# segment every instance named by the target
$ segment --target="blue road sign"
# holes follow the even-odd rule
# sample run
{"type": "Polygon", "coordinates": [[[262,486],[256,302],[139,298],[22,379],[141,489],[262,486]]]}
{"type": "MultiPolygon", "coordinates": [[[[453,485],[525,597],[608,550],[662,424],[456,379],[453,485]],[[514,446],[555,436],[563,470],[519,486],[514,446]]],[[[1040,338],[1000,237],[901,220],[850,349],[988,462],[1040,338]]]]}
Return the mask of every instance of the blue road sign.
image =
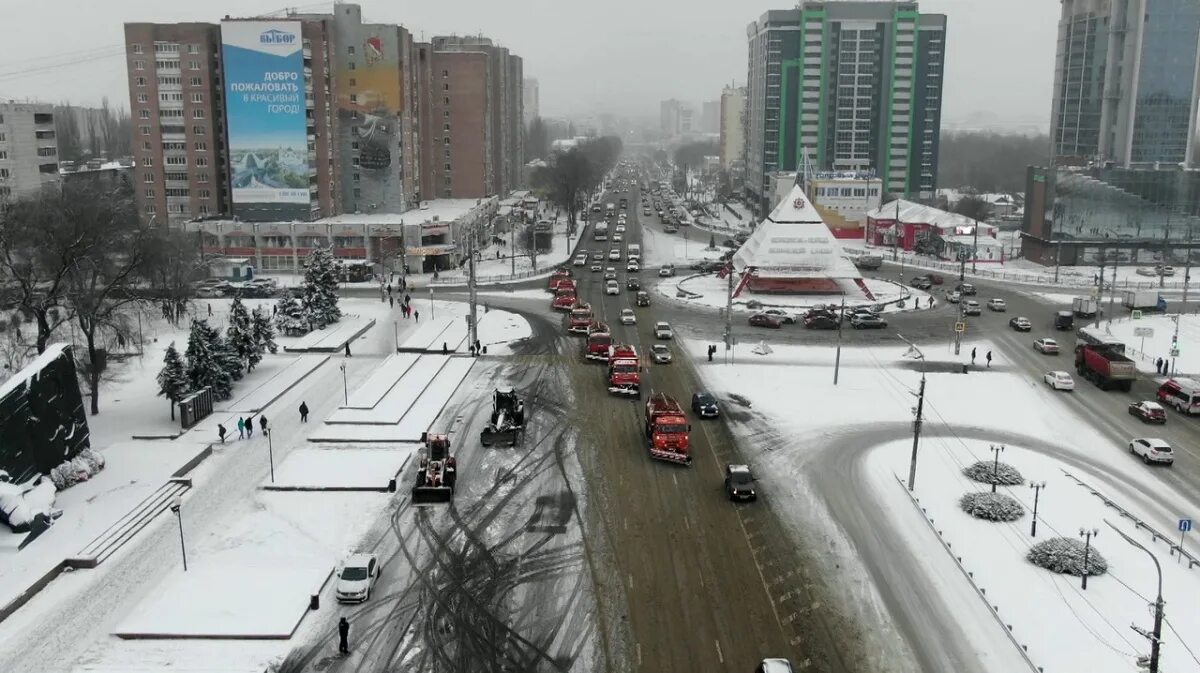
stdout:
{"type": "Polygon", "coordinates": [[[1192,523],[1193,523],[1191,519],[1179,519],[1178,530],[1182,532],[1189,532],[1192,528],[1192,523]]]}

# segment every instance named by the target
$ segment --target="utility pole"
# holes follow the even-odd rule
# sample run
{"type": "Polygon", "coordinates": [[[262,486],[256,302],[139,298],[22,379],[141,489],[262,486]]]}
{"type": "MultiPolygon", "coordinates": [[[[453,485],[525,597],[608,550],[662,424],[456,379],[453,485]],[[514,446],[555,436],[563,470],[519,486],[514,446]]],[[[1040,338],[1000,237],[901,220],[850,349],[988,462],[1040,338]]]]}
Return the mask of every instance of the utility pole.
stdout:
{"type": "Polygon", "coordinates": [[[833,383],[836,387],[838,383],[840,367],[840,361],[842,337],[842,325],[844,317],[845,303],[845,296],[843,292],[840,309],[838,315],[838,329],[834,377],[833,383]]]}
{"type": "Polygon", "coordinates": [[[1111,284],[1112,288],[1110,292],[1109,302],[1108,325],[1111,326],[1113,316],[1116,286],[1118,276],[1119,260],[1120,251],[1114,251],[1113,260],[1114,258],[1114,270],[1111,284]]]}
{"type": "Polygon", "coordinates": [[[509,226],[510,239],[509,246],[509,253],[511,265],[511,275],[515,277],[516,274],[515,269],[516,249],[515,242],[515,233],[516,227],[513,221],[511,213],[506,216],[509,226]]]}
{"type": "Polygon", "coordinates": [[[1097,309],[1095,313],[1094,323],[1093,327],[1098,328],[1101,314],[1099,309],[1099,305],[1103,298],[1105,263],[1105,249],[1101,247],[1100,257],[1100,261],[1098,277],[1098,286],[1096,296],[1097,309]]]}
{"type": "Polygon", "coordinates": [[[1169,259],[1169,212],[1168,214],[1167,224],[1164,228],[1164,235],[1162,255],[1158,274],[1159,286],[1160,290],[1164,288],[1165,282],[1165,274],[1162,272],[1169,259]]]}
{"type": "Polygon", "coordinates": [[[1035,499],[1031,523],[1031,537],[1036,537],[1038,505],[1041,490],[1046,487],[1046,481],[1040,482],[1032,482],[1030,485],[1035,493],[1035,499]]]}
{"type": "Polygon", "coordinates": [[[998,474],[998,465],[1000,452],[1001,453],[1005,451],[1005,447],[1002,445],[991,445],[991,450],[994,454],[994,459],[993,478],[991,492],[995,494],[997,490],[998,474]]]}
{"type": "Polygon", "coordinates": [[[473,228],[468,237],[468,251],[469,257],[468,270],[469,276],[468,280],[469,296],[468,336],[469,346],[472,351],[477,340],[477,315],[476,270],[476,237],[479,231],[473,228]]]}
{"type": "Polygon", "coordinates": [[[1099,530],[1095,528],[1091,529],[1080,528],[1080,536],[1085,539],[1085,550],[1082,569],[1081,570],[1081,586],[1082,590],[1086,590],[1089,571],[1088,565],[1090,556],[1090,541],[1093,537],[1098,536],[1099,530]]]}
{"type": "Polygon", "coordinates": [[[921,371],[922,375],[918,395],[918,403],[915,409],[915,417],[913,423],[913,443],[907,488],[911,493],[915,486],[915,482],[920,433],[923,420],[923,406],[926,382],[925,358],[922,352],[913,344],[903,337],[898,335],[910,348],[910,352],[914,353],[922,362],[921,371]]]}
{"type": "Polygon", "coordinates": [[[1192,242],[1192,230],[1191,219],[1188,220],[1187,241],[1187,245],[1185,249],[1185,264],[1184,283],[1181,307],[1180,308],[1180,313],[1186,310],[1186,305],[1188,296],[1188,292],[1190,280],[1190,267],[1192,252],[1191,244],[1192,242]]]}
{"type": "Polygon", "coordinates": [[[1132,545],[1147,553],[1151,558],[1156,568],[1158,581],[1156,598],[1154,605],[1154,619],[1152,631],[1148,632],[1141,628],[1135,626],[1131,628],[1150,641],[1151,649],[1149,657],[1145,661],[1150,673],[1159,673],[1159,662],[1161,645],[1162,625],[1164,618],[1164,603],[1162,595],[1162,575],[1161,566],[1156,556],[1144,546],[1131,538],[1106,519],[1105,523],[1124,539],[1132,545]]]}
{"type": "Polygon", "coordinates": [[[973,235],[972,258],[972,273],[975,274],[977,270],[976,265],[978,254],[977,248],[979,223],[978,219],[973,218],[974,220],[973,235]]]}
{"type": "MultiPolygon", "coordinates": [[[[962,336],[962,332],[955,329],[955,334],[954,353],[956,356],[960,354],[962,336]]],[[[960,323],[965,323],[965,316],[963,303],[964,301],[960,294],[958,305],[958,317],[957,322],[960,323]]]]}

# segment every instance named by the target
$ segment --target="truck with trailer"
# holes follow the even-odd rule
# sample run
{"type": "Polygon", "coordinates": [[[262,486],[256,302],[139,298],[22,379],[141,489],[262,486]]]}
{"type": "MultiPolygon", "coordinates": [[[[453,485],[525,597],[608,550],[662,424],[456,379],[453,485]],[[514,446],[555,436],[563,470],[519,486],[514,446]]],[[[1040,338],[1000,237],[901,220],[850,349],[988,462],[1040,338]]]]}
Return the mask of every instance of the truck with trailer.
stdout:
{"type": "Polygon", "coordinates": [[[609,358],[609,352],[612,345],[612,335],[610,329],[605,323],[593,320],[588,327],[587,339],[584,350],[584,360],[589,360],[607,362],[609,358]]]}
{"type": "Polygon", "coordinates": [[[568,321],[567,332],[574,334],[587,334],[589,326],[593,318],[593,312],[589,303],[578,302],[570,311],[568,321]]]}
{"type": "Polygon", "coordinates": [[[1115,389],[1128,392],[1131,388],[1137,372],[1135,362],[1108,344],[1077,343],[1075,354],[1076,371],[1081,376],[1092,381],[1103,390],[1115,389]]]}
{"type": "Polygon", "coordinates": [[[690,427],[682,406],[669,394],[650,392],[645,407],[645,430],[648,450],[651,458],[687,465],[691,464],[689,437],[690,427]]]}
{"type": "Polygon", "coordinates": [[[640,360],[635,348],[630,345],[610,345],[606,376],[608,390],[611,394],[626,395],[640,397],[640,377],[641,369],[640,360]]]}
{"type": "Polygon", "coordinates": [[[1160,294],[1158,290],[1126,290],[1122,298],[1122,305],[1126,308],[1133,310],[1153,310],[1158,308],[1160,299],[1160,294]]]}
{"type": "Polygon", "coordinates": [[[1075,316],[1082,318],[1092,318],[1099,314],[1101,310],[1099,306],[1099,302],[1094,298],[1086,297],[1074,297],[1072,304],[1072,309],[1075,316]]]}

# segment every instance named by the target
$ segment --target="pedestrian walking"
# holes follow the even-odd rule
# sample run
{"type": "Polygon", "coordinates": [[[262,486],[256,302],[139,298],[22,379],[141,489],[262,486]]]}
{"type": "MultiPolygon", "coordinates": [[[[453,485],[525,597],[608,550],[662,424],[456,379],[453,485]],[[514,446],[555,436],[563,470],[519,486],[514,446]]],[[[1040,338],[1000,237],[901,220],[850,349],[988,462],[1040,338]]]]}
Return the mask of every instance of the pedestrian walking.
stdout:
{"type": "Polygon", "coordinates": [[[239,432],[239,439],[245,439],[245,423],[243,418],[239,417],[237,425],[239,432]]]}
{"type": "Polygon", "coordinates": [[[392,294],[392,285],[389,283],[387,286],[387,292],[389,296],[389,298],[392,294]]]}
{"type": "Polygon", "coordinates": [[[419,323],[419,311],[415,310],[414,309],[413,314],[414,320],[419,323]]]}
{"type": "Polygon", "coordinates": [[[344,349],[345,357],[349,358],[350,356],[351,358],[351,351],[349,342],[346,342],[344,349]]]}
{"type": "Polygon", "coordinates": [[[395,301],[393,296],[389,293],[389,295],[388,299],[390,308],[394,308],[395,301]]]}
{"type": "Polygon", "coordinates": [[[928,299],[928,307],[932,309],[934,302],[934,298],[935,297],[931,296],[928,299]]]}
{"type": "Polygon", "coordinates": [[[301,401],[299,408],[299,412],[302,423],[306,423],[309,410],[305,402],[301,401]]]}
{"type": "Polygon", "coordinates": [[[404,304],[408,306],[411,302],[411,298],[410,296],[407,292],[404,297],[404,304]]]}
{"type": "Polygon", "coordinates": [[[1155,360],[1156,370],[1157,374],[1162,374],[1162,363],[1163,361],[1161,357],[1155,360]]]}
{"type": "Polygon", "coordinates": [[[349,626],[350,626],[348,620],[344,616],[340,618],[338,625],[339,643],[339,653],[345,655],[349,654],[348,640],[349,626]]]}
{"type": "Polygon", "coordinates": [[[210,302],[207,306],[207,312],[210,317],[213,315],[212,305],[210,302]]]}
{"type": "Polygon", "coordinates": [[[246,433],[247,439],[252,438],[254,427],[254,422],[252,416],[247,416],[245,421],[246,433]]]}
{"type": "Polygon", "coordinates": [[[989,350],[986,354],[987,367],[990,368],[990,366],[992,359],[992,352],[989,350]]]}
{"type": "Polygon", "coordinates": [[[268,420],[266,416],[260,414],[260,427],[265,436],[268,426],[268,420]]]}
{"type": "Polygon", "coordinates": [[[972,347],[971,356],[971,360],[972,364],[974,364],[976,360],[976,349],[972,347]]]}
{"type": "Polygon", "coordinates": [[[222,445],[225,441],[226,434],[227,432],[225,428],[222,424],[218,424],[218,434],[222,445]]]}

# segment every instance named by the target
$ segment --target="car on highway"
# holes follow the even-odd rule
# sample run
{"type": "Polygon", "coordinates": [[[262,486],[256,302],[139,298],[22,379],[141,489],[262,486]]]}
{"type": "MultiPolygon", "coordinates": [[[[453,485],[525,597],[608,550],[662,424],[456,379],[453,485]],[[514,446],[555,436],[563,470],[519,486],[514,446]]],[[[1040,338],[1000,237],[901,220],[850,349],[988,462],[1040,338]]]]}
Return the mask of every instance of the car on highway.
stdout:
{"type": "Polygon", "coordinates": [[[636,297],[635,304],[640,307],[651,306],[650,298],[649,294],[644,291],[638,291],[636,297]]]}
{"type": "Polygon", "coordinates": [[[758,327],[777,328],[782,328],[782,321],[775,316],[763,313],[756,313],[748,317],[749,325],[758,327]]]}
{"type": "Polygon", "coordinates": [[[962,295],[967,296],[974,296],[977,294],[977,290],[974,285],[967,283],[959,283],[955,288],[955,290],[959,291],[962,295]]]}
{"type": "Polygon", "coordinates": [[[1033,343],[1033,348],[1041,353],[1049,355],[1058,355],[1060,350],[1059,345],[1055,339],[1045,337],[1035,340],[1033,343]]]}
{"type": "Polygon", "coordinates": [[[608,261],[619,261],[621,258],[621,253],[619,249],[611,249],[608,254],[608,261]]]}
{"type": "Polygon", "coordinates": [[[655,364],[666,364],[672,362],[672,354],[670,349],[664,344],[654,344],[651,348],[651,355],[655,364]]]}
{"type": "Polygon", "coordinates": [[[691,406],[694,413],[701,418],[715,418],[719,416],[719,404],[715,397],[706,391],[698,391],[693,393],[691,406]]]}
{"type": "Polygon", "coordinates": [[[1022,316],[1018,316],[1011,319],[1008,324],[1014,330],[1022,332],[1029,332],[1032,328],[1032,323],[1026,318],[1022,316]]]}
{"type": "Polygon", "coordinates": [[[1065,371],[1047,371],[1043,377],[1043,381],[1055,390],[1069,391],[1073,391],[1075,387],[1074,381],[1071,375],[1065,371]]]}
{"type": "Polygon", "coordinates": [[[1169,465],[1173,464],[1174,454],[1172,447],[1164,440],[1157,438],[1135,438],[1130,441],[1128,445],[1130,452],[1139,457],[1147,464],[1158,463],[1169,465]]]}
{"type": "Polygon", "coordinates": [[[732,501],[755,501],[757,496],[753,486],[754,478],[748,466],[743,464],[731,464],[726,467],[724,479],[724,485],[728,498],[732,501]]]}
{"type": "Polygon", "coordinates": [[[942,285],[944,282],[944,278],[942,275],[935,273],[926,274],[935,285],[942,285]]]}
{"type": "Polygon", "coordinates": [[[606,295],[619,295],[620,290],[618,283],[614,280],[608,280],[606,284],[605,291],[606,295]]]}
{"type": "Polygon", "coordinates": [[[827,330],[835,330],[839,328],[839,322],[835,316],[824,313],[815,313],[817,314],[807,315],[804,319],[804,325],[806,329],[827,330]]]}
{"type": "Polygon", "coordinates": [[[642,215],[647,217],[650,216],[651,212],[649,208],[643,208],[642,211],[642,215]]]}
{"type": "Polygon", "coordinates": [[[980,316],[982,313],[982,308],[978,301],[972,300],[966,300],[963,304],[963,314],[969,316],[980,316]]]}
{"type": "Polygon", "coordinates": [[[763,310],[762,313],[769,315],[772,315],[778,318],[785,324],[795,324],[796,320],[795,316],[781,309],[772,308],[763,310]]]}
{"type": "Polygon", "coordinates": [[[602,266],[599,264],[593,264],[590,268],[591,273],[592,272],[598,272],[602,271],[602,266]]]}
{"type": "Polygon", "coordinates": [[[586,254],[582,254],[576,256],[573,261],[573,266],[584,266],[587,262],[587,258],[586,254]]]}
{"type": "Polygon", "coordinates": [[[629,291],[636,291],[640,290],[640,281],[636,278],[628,278],[626,282],[626,289],[629,291]]]}
{"type": "Polygon", "coordinates": [[[994,312],[1005,312],[1007,309],[1007,305],[1005,300],[1001,298],[992,298],[987,303],[987,307],[994,312]]]}
{"type": "Polygon", "coordinates": [[[614,233],[612,240],[613,242],[618,243],[623,241],[623,234],[619,233],[614,233]]]}
{"type": "Polygon", "coordinates": [[[614,280],[617,278],[617,274],[615,268],[610,266],[611,267],[605,267],[604,272],[604,280],[614,280]]]}
{"type": "Polygon", "coordinates": [[[1156,399],[1166,406],[1172,407],[1181,413],[1193,414],[1200,413],[1200,382],[1190,378],[1171,378],[1161,384],[1156,393],[1156,399]]]}
{"type": "Polygon", "coordinates": [[[591,259],[594,261],[603,261],[604,257],[604,254],[600,252],[595,252],[597,253],[593,253],[591,259]]]}
{"type": "Polygon", "coordinates": [[[910,286],[917,289],[927,290],[933,288],[933,283],[931,279],[926,276],[915,276],[910,282],[910,286]]]}
{"type": "Polygon", "coordinates": [[[953,290],[946,292],[946,301],[950,303],[956,304],[960,302],[962,296],[960,292],[953,290]]]}
{"type": "Polygon", "coordinates": [[[634,273],[640,272],[640,264],[635,260],[630,260],[627,264],[626,268],[627,272],[634,273]]]}
{"type": "Polygon", "coordinates": [[[622,325],[636,325],[636,316],[632,309],[626,308],[621,311],[619,320],[622,325]]]}
{"type": "Polygon", "coordinates": [[[625,233],[626,229],[626,225],[622,223],[619,223],[615,228],[615,233],[625,233]]]}
{"type": "Polygon", "coordinates": [[[655,322],[654,329],[654,337],[657,339],[669,340],[674,338],[673,330],[667,322],[663,321],[655,322]]]}
{"type": "Polygon", "coordinates": [[[884,318],[873,313],[868,312],[866,313],[855,313],[850,316],[850,325],[856,329],[879,329],[886,328],[888,324],[884,318]]]}
{"type": "Polygon", "coordinates": [[[671,277],[675,275],[675,268],[673,264],[667,264],[660,267],[658,274],[661,277],[671,277]]]}
{"type": "Polygon", "coordinates": [[[793,669],[788,659],[772,658],[770,659],[764,659],[755,669],[754,673],[793,673],[793,669]]]}
{"type": "Polygon", "coordinates": [[[378,560],[376,555],[367,553],[351,554],[343,563],[337,574],[335,586],[335,597],[338,602],[364,602],[369,599],[373,585],[379,574],[378,560]]]}
{"type": "Polygon", "coordinates": [[[1134,402],[1129,404],[1128,408],[1129,414],[1135,416],[1146,423],[1165,424],[1167,420],[1165,408],[1156,402],[1147,400],[1147,401],[1134,402]]]}

